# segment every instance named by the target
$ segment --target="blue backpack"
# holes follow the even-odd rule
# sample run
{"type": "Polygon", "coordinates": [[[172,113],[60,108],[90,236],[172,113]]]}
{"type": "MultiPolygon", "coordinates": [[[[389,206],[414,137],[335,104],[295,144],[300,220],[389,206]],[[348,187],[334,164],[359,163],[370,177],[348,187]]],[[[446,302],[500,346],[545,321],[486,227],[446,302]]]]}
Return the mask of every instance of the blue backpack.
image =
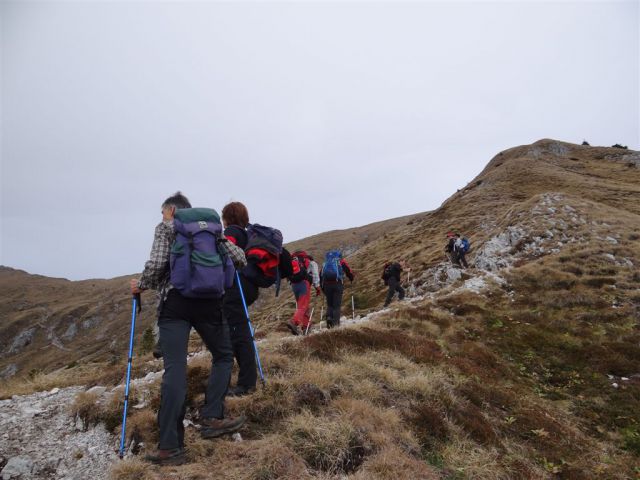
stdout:
{"type": "Polygon", "coordinates": [[[229,288],[233,283],[235,271],[230,259],[221,255],[218,246],[218,241],[221,237],[222,229],[219,216],[215,210],[203,208],[176,209],[174,220],[174,226],[176,233],[176,238],[170,250],[170,282],[183,296],[191,298],[222,298],[225,288],[229,288]]]}
{"type": "Polygon", "coordinates": [[[333,250],[326,253],[324,262],[322,268],[322,279],[332,281],[342,281],[343,275],[343,269],[340,263],[342,256],[341,252],[337,250],[333,250]]]}
{"type": "Polygon", "coordinates": [[[462,239],[462,246],[463,252],[467,253],[468,252],[470,248],[470,244],[469,240],[465,237],[463,238],[462,239]]]}

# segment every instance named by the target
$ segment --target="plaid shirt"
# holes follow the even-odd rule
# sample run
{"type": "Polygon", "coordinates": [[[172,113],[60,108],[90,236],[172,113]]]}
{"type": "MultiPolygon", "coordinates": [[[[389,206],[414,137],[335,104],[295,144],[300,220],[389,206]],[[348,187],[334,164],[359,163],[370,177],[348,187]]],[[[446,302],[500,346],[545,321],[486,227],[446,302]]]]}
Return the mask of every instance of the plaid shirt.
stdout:
{"type": "Polygon", "coordinates": [[[138,282],[138,286],[141,290],[152,289],[156,290],[160,299],[164,300],[172,286],[169,282],[170,276],[169,264],[170,256],[170,248],[176,237],[174,226],[172,220],[162,221],[155,229],[154,238],[149,259],[146,263],[141,276],[138,282]]]}

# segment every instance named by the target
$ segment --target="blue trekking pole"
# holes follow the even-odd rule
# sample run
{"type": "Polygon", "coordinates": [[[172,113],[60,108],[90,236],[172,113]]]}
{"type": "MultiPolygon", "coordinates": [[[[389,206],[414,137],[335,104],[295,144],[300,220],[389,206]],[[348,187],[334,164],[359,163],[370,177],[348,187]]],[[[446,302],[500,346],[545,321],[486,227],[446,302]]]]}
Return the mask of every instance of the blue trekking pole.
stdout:
{"type": "Polygon", "coordinates": [[[257,345],[255,340],[254,333],[254,329],[251,323],[249,314],[245,299],[241,282],[240,277],[238,271],[236,271],[236,277],[240,293],[242,300],[245,313],[250,331],[251,336],[253,343],[256,360],[260,375],[262,384],[265,385],[265,380],[262,368],[257,345]]]}
{"type": "Polygon", "coordinates": [[[129,395],[130,375],[131,371],[133,350],[135,326],[136,315],[136,311],[139,306],[141,307],[140,298],[140,294],[136,294],[133,296],[132,309],[132,316],[130,338],[128,360],[126,380],[125,395],[124,408],[122,424],[122,431],[119,454],[120,459],[122,459],[124,455],[126,424],[128,405],[129,395]]]}

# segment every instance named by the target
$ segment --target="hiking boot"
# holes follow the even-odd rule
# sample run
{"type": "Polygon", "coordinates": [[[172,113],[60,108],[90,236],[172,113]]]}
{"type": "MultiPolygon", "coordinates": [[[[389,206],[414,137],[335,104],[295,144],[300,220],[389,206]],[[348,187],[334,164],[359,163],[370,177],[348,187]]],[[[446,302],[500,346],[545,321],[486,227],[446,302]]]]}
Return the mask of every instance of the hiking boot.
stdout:
{"type": "Polygon", "coordinates": [[[286,324],[287,326],[293,334],[297,336],[301,334],[299,327],[294,323],[291,321],[290,321],[286,324]]]}
{"type": "Polygon", "coordinates": [[[246,420],[246,417],[241,415],[237,417],[227,417],[222,419],[210,418],[205,418],[200,421],[201,429],[201,436],[204,438],[214,438],[225,434],[232,433],[240,429],[246,420]]]}
{"type": "Polygon", "coordinates": [[[170,450],[159,449],[152,453],[145,455],[145,460],[151,463],[163,466],[166,465],[180,465],[185,464],[187,460],[184,448],[177,448],[175,449],[168,449],[170,450]]]}
{"type": "Polygon", "coordinates": [[[163,356],[159,341],[158,343],[157,341],[153,349],[152,354],[155,359],[159,359],[163,357],[163,356]]]}
{"type": "Polygon", "coordinates": [[[228,390],[227,395],[229,397],[239,397],[249,395],[255,392],[257,388],[253,387],[247,387],[239,385],[233,387],[228,390]]]}

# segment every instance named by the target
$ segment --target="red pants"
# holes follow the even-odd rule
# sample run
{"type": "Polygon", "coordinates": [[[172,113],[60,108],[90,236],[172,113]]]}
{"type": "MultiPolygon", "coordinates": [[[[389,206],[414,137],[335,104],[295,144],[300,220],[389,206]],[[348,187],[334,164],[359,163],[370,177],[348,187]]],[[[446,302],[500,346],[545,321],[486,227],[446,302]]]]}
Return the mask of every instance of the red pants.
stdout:
{"type": "Polygon", "coordinates": [[[303,280],[303,281],[292,284],[292,289],[296,299],[296,311],[293,317],[292,322],[304,329],[308,326],[310,319],[310,315],[309,306],[311,294],[310,285],[309,281],[303,280]]]}

